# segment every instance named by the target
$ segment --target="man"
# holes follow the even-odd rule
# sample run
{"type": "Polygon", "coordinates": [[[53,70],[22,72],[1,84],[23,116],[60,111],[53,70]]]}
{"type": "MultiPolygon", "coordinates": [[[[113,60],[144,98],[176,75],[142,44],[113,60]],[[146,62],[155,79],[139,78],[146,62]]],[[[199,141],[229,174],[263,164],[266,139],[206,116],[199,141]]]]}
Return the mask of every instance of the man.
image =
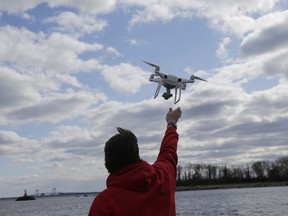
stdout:
{"type": "Polygon", "coordinates": [[[130,131],[121,128],[117,128],[119,133],[111,137],[105,144],[105,166],[110,174],[106,180],[107,187],[104,191],[97,195],[90,208],[89,216],[176,216],[175,203],[176,167],[178,159],[177,154],[178,135],[176,124],[182,113],[180,107],[173,111],[171,107],[166,115],[167,128],[163,139],[161,145],[159,154],[155,163],[151,165],[140,159],[136,136],[130,131]]]}

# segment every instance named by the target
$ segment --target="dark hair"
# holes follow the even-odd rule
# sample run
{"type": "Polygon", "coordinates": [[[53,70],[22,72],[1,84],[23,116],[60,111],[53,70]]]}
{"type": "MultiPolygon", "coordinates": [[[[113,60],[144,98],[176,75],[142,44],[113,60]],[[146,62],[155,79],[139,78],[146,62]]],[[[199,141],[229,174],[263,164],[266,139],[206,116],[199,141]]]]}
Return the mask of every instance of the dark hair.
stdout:
{"type": "Polygon", "coordinates": [[[129,164],[136,162],[140,160],[139,154],[139,150],[136,136],[129,130],[118,127],[117,128],[117,129],[119,133],[113,136],[106,142],[104,150],[105,154],[105,165],[109,173],[112,173],[116,171],[129,164]]]}

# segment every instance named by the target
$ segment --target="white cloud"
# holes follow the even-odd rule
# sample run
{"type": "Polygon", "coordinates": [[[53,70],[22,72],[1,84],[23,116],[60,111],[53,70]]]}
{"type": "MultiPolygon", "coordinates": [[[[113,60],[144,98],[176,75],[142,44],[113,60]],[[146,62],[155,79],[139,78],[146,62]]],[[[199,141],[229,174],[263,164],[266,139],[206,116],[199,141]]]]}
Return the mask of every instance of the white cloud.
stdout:
{"type": "Polygon", "coordinates": [[[70,92],[72,91],[64,93],[55,93],[48,96],[44,96],[36,103],[32,105],[24,107],[20,107],[11,112],[7,112],[6,116],[9,120],[18,122],[47,122],[54,123],[59,122],[66,119],[71,119],[80,115],[91,105],[96,104],[101,100],[102,100],[101,96],[99,97],[90,92],[81,91],[77,92],[70,92]]]}
{"type": "MultiPolygon", "coordinates": [[[[66,7],[75,8],[85,13],[92,14],[104,14],[114,11],[117,7],[132,8],[137,8],[137,10],[132,10],[132,17],[130,21],[130,27],[140,23],[147,23],[159,20],[166,22],[176,18],[186,18],[201,17],[209,20],[211,26],[221,31],[228,33],[232,33],[240,36],[249,31],[255,27],[255,20],[253,16],[268,13],[274,9],[279,0],[267,0],[264,4],[262,0],[246,1],[234,1],[224,0],[215,2],[210,0],[196,1],[198,0],[182,1],[171,0],[167,1],[161,0],[162,1],[154,0],[145,1],[129,0],[121,0],[117,3],[116,0],[100,1],[87,0],[79,2],[71,0],[65,0],[35,1],[4,1],[0,10],[12,13],[21,13],[34,8],[38,5],[45,2],[51,7],[66,7]]],[[[66,12],[59,15],[59,25],[69,31],[73,30],[66,24],[70,24],[78,29],[80,20],[84,21],[84,25],[82,31],[86,32],[93,31],[97,29],[102,29],[104,24],[101,20],[96,22],[94,25],[87,19],[90,15],[82,15],[81,18],[70,12],[66,12]],[[71,23],[72,19],[77,22],[71,23]],[[72,18],[68,20],[68,17],[72,18]]],[[[54,16],[51,21],[56,21],[54,16]]]]}
{"type": "Polygon", "coordinates": [[[9,13],[16,13],[20,14],[30,9],[30,10],[34,8],[43,3],[47,3],[50,7],[54,8],[59,7],[69,7],[74,8],[91,13],[106,13],[110,12],[115,9],[116,4],[116,0],[107,0],[103,1],[99,0],[84,0],[80,2],[81,1],[67,0],[48,0],[50,1],[42,0],[31,0],[27,1],[17,0],[12,1],[6,0],[2,0],[0,6],[0,11],[6,11],[9,13]]]}
{"type": "Polygon", "coordinates": [[[106,13],[110,12],[114,10],[116,6],[116,0],[104,0],[106,1],[98,0],[84,0],[80,1],[68,0],[51,0],[47,1],[44,2],[46,2],[52,7],[57,7],[62,6],[75,8],[85,12],[94,13],[106,13]]]}
{"type": "Polygon", "coordinates": [[[18,13],[22,14],[25,11],[32,9],[38,5],[42,2],[44,1],[40,0],[32,0],[28,1],[16,0],[12,1],[6,0],[2,0],[0,4],[0,11],[6,11],[9,13],[18,13]]]}
{"type": "Polygon", "coordinates": [[[86,85],[79,82],[77,78],[71,74],[94,70],[98,67],[99,62],[95,59],[81,60],[80,55],[86,52],[102,50],[102,45],[84,43],[67,35],[63,35],[58,33],[52,33],[49,37],[42,33],[34,33],[25,28],[19,29],[15,27],[8,26],[0,27],[0,39],[8,43],[1,43],[0,59],[3,64],[0,68],[1,72],[0,88],[2,92],[0,96],[2,102],[0,106],[2,113],[0,119],[0,123],[15,122],[18,124],[21,122],[58,122],[66,119],[70,119],[77,116],[91,105],[99,102],[105,100],[106,96],[99,91],[74,90],[71,88],[87,89],[86,85]],[[69,109],[66,108],[69,103],[69,109]]]}
{"type": "Polygon", "coordinates": [[[286,69],[287,65],[286,61],[288,53],[287,44],[288,46],[288,32],[286,26],[285,28],[288,18],[288,14],[285,10],[285,12],[277,12],[273,14],[266,15],[262,17],[257,20],[257,28],[245,37],[244,36],[243,40],[241,44],[240,57],[242,61],[251,62],[257,61],[261,66],[260,70],[264,71],[265,75],[269,77],[276,76],[284,77],[288,77],[288,73],[286,69]]]}
{"type": "Polygon", "coordinates": [[[148,80],[149,74],[148,74],[140,68],[126,63],[121,63],[121,64],[113,66],[109,66],[107,65],[102,67],[102,74],[104,78],[109,84],[110,87],[118,91],[123,92],[134,93],[138,91],[143,84],[147,84],[148,80]]]}
{"type": "Polygon", "coordinates": [[[113,47],[107,47],[106,49],[106,53],[107,51],[108,53],[118,57],[122,57],[124,55],[122,54],[118,51],[118,50],[113,47]]]}
{"type": "MultiPolygon", "coordinates": [[[[75,167],[71,166],[76,162],[81,163],[81,167],[84,167],[84,169],[93,167],[97,164],[101,171],[102,170],[106,172],[103,165],[104,156],[103,152],[104,148],[103,146],[106,141],[104,130],[100,128],[93,129],[93,128],[88,129],[83,127],[75,126],[71,125],[67,126],[62,125],[50,132],[48,136],[41,140],[41,146],[46,150],[41,153],[41,158],[48,162],[51,168],[58,168],[52,165],[56,163],[62,166],[64,170],[68,168],[77,169],[77,173],[82,172],[80,166],[75,167]],[[92,164],[91,161],[95,161],[92,164]]],[[[67,170],[67,174],[71,176],[73,170],[67,170]]]]}
{"type": "Polygon", "coordinates": [[[73,87],[77,87],[79,88],[84,87],[83,84],[80,83],[75,76],[64,74],[55,74],[55,76],[50,77],[56,81],[54,82],[58,82],[62,84],[66,84],[73,87]]]}
{"type": "Polygon", "coordinates": [[[129,39],[128,42],[130,45],[138,45],[139,44],[138,40],[134,39],[129,39]]]}
{"type": "Polygon", "coordinates": [[[286,10],[285,12],[281,12],[267,15],[262,17],[257,20],[257,28],[243,39],[241,46],[241,50],[242,56],[246,57],[246,56],[266,54],[268,52],[278,51],[282,48],[286,49],[288,42],[288,31],[286,27],[286,23],[288,22],[288,13],[286,10]],[[273,22],[270,21],[273,20],[273,22]]]}
{"type": "Polygon", "coordinates": [[[237,36],[241,37],[247,32],[253,29],[255,22],[253,18],[248,16],[240,15],[233,15],[235,14],[229,15],[221,14],[217,14],[218,10],[214,16],[216,17],[211,16],[207,17],[210,22],[210,26],[215,29],[226,34],[233,34],[237,36]]]}
{"type": "Polygon", "coordinates": [[[31,158],[27,158],[23,159],[16,159],[12,162],[17,163],[21,163],[19,164],[26,163],[35,163],[35,160],[31,158]]]}
{"type": "Polygon", "coordinates": [[[1,91],[0,98],[1,103],[0,105],[0,109],[2,113],[2,119],[4,113],[10,111],[17,109],[19,107],[26,106],[30,105],[36,101],[38,101],[41,95],[35,90],[35,86],[33,86],[33,81],[32,77],[21,74],[16,73],[13,69],[6,68],[0,66],[1,73],[0,74],[0,93],[1,91]]]}
{"type": "Polygon", "coordinates": [[[0,67],[1,71],[0,76],[0,89],[1,91],[0,98],[2,102],[0,108],[2,114],[0,120],[1,124],[13,123],[34,122],[58,122],[66,119],[70,119],[77,116],[91,105],[99,103],[101,101],[106,101],[106,96],[101,92],[96,90],[94,91],[90,89],[89,91],[81,90],[76,91],[68,88],[66,92],[61,92],[61,85],[66,84],[82,88],[81,84],[73,77],[65,75],[57,75],[51,78],[43,76],[21,74],[12,69],[0,67]]]}
{"type": "Polygon", "coordinates": [[[48,37],[42,33],[34,33],[24,28],[20,29],[10,26],[0,27],[0,37],[1,41],[7,41],[7,43],[3,43],[0,52],[0,60],[15,64],[15,66],[23,68],[33,68],[39,70],[44,70],[50,73],[72,73],[82,71],[88,71],[97,68],[98,62],[96,59],[81,60],[78,56],[86,52],[102,50],[102,45],[96,43],[90,44],[79,41],[67,35],[57,33],[53,33],[48,37]]]}
{"type": "Polygon", "coordinates": [[[60,27],[56,27],[55,29],[65,33],[68,33],[77,36],[83,36],[86,34],[90,34],[96,32],[102,31],[107,25],[107,22],[92,15],[83,13],[84,14],[77,14],[72,12],[66,11],[68,12],[63,12],[58,15],[59,16],[50,17],[44,20],[44,23],[55,23],[60,27]]]}
{"type": "Polygon", "coordinates": [[[263,4],[263,1],[259,0],[252,1],[231,1],[227,0],[219,1],[210,1],[212,0],[199,1],[195,0],[191,1],[147,1],[139,3],[139,1],[133,0],[122,0],[121,3],[126,6],[135,6],[139,8],[136,13],[132,13],[132,18],[130,22],[131,26],[141,23],[146,23],[158,20],[161,20],[165,22],[177,18],[189,18],[198,17],[207,19],[209,22],[211,27],[215,28],[225,33],[231,33],[240,36],[249,31],[255,26],[255,21],[252,15],[268,13],[273,10],[278,0],[269,0],[263,4]]]}
{"type": "Polygon", "coordinates": [[[18,134],[13,131],[9,131],[5,130],[7,131],[0,131],[0,155],[2,156],[18,158],[24,155],[26,155],[33,154],[36,150],[38,148],[37,143],[35,140],[29,139],[28,138],[19,136],[18,134]]]}
{"type": "Polygon", "coordinates": [[[269,160],[270,154],[280,155],[278,151],[270,146],[279,145],[282,149],[286,154],[288,149],[284,147],[283,139],[286,130],[287,110],[287,104],[282,99],[287,97],[287,93],[278,87],[271,90],[262,91],[252,94],[248,94],[237,85],[230,83],[219,85],[216,80],[210,78],[209,83],[205,83],[201,85],[195,86],[191,92],[185,92],[182,98],[182,105],[183,115],[179,122],[179,131],[184,140],[180,139],[179,150],[179,158],[185,164],[187,160],[192,160],[194,163],[204,161],[212,163],[225,163],[234,157],[234,163],[239,163],[252,161],[259,157],[261,151],[261,159],[265,158],[269,160]],[[193,149],[193,151],[186,155],[187,149],[193,149]],[[278,93],[280,97],[275,97],[278,93]],[[267,150],[267,154],[262,152],[267,150]],[[263,131],[266,131],[264,136],[263,131]],[[197,104],[195,101],[197,97],[197,104]]]}
{"type": "Polygon", "coordinates": [[[264,61],[263,67],[264,71],[267,75],[268,76],[273,76],[278,75],[286,77],[286,80],[288,80],[288,69],[287,71],[288,65],[287,59],[288,57],[288,50],[284,51],[286,52],[280,52],[276,55],[272,57],[265,62],[264,61]]]}
{"type": "Polygon", "coordinates": [[[226,38],[223,38],[221,42],[218,45],[218,49],[216,51],[216,55],[222,60],[223,60],[227,59],[228,55],[229,57],[228,52],[226,48],[231,42],[231,39],[228,37],[224,37],[226,38]]]}

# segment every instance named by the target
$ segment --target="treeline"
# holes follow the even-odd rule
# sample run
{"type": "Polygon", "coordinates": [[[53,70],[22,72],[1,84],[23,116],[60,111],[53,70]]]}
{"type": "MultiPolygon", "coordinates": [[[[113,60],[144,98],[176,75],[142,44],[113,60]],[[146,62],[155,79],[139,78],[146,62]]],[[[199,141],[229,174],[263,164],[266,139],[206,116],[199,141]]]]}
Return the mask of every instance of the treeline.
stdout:
{"type": "Polygon", "coordinates": [[[177,186],[207,185],[220,184],[248,183],[259,182],[286,181],[288,181],[288,156],[283,156],[272,162],[268,161],[258,161],[241,167],[233,166],[227,166],[207,164],[195,164],[189,163],[184,166],[178,165],[177,168],[177,186]]]}

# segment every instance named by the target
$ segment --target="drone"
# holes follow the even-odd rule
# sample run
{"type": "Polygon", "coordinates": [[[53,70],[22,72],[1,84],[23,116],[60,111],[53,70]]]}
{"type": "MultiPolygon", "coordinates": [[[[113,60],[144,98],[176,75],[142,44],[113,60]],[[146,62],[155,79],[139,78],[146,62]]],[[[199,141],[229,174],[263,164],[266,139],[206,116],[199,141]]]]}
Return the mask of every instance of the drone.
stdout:
{"type": "Polygon", "coordinates": [[[166,88],[166,92],[163,93],[162,96],[165,100],[167,100],[174,95],[171,94],[171,89],[175,89],[174,105],[180,101],[181,97],[181,90],[185,90],[186,88],[186,84],[189,83],[194,83],[195,79],[207,82],[207,81],[201,78],[194,75],[191,75],[190,79],[180,78],[176,76],[172,75],[170,75],[160,72],[160,66],[157,65],[146,61],[142,61],[145,63],[155,68],[154,73],[150,75],[149,81],[158,83],[158,86],[156,90],[154,95],[154,99],[157,97],[160,91],[162,85],[166,88]],[[179,89],[179,93],[178,95],[178,91],[179,89]]]}

